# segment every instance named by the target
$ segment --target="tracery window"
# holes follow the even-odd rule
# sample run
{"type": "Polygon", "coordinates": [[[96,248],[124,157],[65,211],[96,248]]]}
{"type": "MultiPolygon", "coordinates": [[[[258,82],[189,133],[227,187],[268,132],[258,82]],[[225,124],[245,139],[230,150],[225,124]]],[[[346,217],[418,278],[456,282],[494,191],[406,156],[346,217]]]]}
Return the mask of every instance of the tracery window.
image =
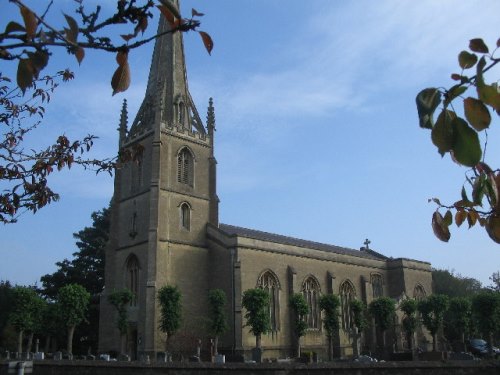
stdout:
{"type": "Polygon", "coordinates": [[[378,298],[383,296],[383,283],[382,276],[379,274],[373,274],[371,275],[372,293],[373,299],[378,298]]]}
{"type": "Polygon", "coordinates": [[[189,231],[190,230],[191,218],[191,209],[188,203],[186,202],[185,202],[180,205],[180,220],[182,228],[183,228],[189,231]]]}
{"type": "Polygon", "coordinates": [[[350,330],[353,326],[353,315],[351,307],[350,302],[355,299],[356,294],[355,289],[351,281],[347,280],[341,284],[340,289],[341,314],[342,322],[342,328],[345,330],[350,330]]]}
{"type": "Polygon", "coordinates": [[[126,265],[126,287],[133,293],[133,297],[130,302],[130,306],[137,306],[138,302],[139,282],[139,261],[135,255],[131,255],[128,259],[126,265]]]}
{"type": "Polygon", "coordinates": [[[272,271],[268,270],[261,274],[258,280],[257,286],[262,289],[267,290],[269,297],[269,315],[270,319],[271,331],[275,332],[279,330],[279,290],[280,288],[278,279],[272,271]]]}
{"type": "Polygon", "coordinates": [[[306,302],[309,310],[306,320],[308,328],[313,329],[320,329],[320,311],[319,307],[320,287],[317,279],[310,275],[304,282],[302,288],[302,292],[306,302]]]}
{"type": "Polygon", "coordinates": [[[194,158],[192,154],[188,148],[184,148],[179,152],[177,161],[178,163],[177,178],[178,182],[191,186],[193,186],[194,166],[194,158]]]}

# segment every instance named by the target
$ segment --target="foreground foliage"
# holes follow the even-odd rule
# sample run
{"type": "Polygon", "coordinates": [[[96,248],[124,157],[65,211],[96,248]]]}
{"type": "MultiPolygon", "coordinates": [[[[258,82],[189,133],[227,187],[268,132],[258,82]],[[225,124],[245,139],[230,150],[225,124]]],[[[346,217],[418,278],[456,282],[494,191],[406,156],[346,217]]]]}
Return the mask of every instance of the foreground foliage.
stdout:
{"type": "Polygon", "coordinates": [[[458,83],[448,89],[436,88],[426,88],[417,95],[416,101],[421,128],[431,129],[431,139],[441,156],[449,153],[454,161],[460,165],[470,168],[466,173],[465,181],[461,189],[460,199],[451,205],[445,205],[436,198],[430,199],[439,206],[432,216],[432,227],[435,234],[440,240],[447,242],[451,236],[449,227],[453,222],[460,227],[466,220],[469,228],[479,223],[486,231],[493,241],[500,243],[500,169],[491,166],[486,163],[488,141],[487,130],[492,123],[492,114],[500,115],[500,92],[497,79],[493,79],[491,84],[486,81],[486,73],[491,73],[500,61],[495,54],[500,46],[500,38],[493,50],[481,38],[470,39],[469,50],[461,51],[458,57],[458,64],[461,70],[450,77],[458,83]],[[440,111],[435,121],[434,115],[439,106],[440,111]],[[467,73],[469,69],[474,69],[471,73],[467,73]]]}

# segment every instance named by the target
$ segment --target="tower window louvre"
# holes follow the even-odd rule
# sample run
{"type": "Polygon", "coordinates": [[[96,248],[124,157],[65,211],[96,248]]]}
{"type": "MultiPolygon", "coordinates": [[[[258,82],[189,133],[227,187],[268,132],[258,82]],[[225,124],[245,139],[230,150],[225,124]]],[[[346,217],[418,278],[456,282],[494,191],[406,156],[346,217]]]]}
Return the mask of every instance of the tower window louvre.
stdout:
{"type": "Polygon", "coordinates": [[[177,166],[178,167],[177,174],[177,178],[178,182],[186,185],[193,186],[194,174],[194,158],[191,152],[186,148],[185,148],[180,151],[178,155],[177,166]]]}

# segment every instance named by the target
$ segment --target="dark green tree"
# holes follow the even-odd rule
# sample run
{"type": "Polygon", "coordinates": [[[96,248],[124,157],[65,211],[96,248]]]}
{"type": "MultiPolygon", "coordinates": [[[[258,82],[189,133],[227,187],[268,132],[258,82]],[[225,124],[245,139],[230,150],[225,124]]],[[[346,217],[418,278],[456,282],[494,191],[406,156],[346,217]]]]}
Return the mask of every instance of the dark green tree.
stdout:
{"type": "Polygon", "coordinates": [[[414,299],[404,299],[400,304],[400,309],[404,314],[402,322],[403,329],[406,335],[409,346],[412,351],[415,349],[415,339],[414,334],[417,328],[418,324],[418,320],[416,315],[418,308],[418,302],[414,299]]]}
{"type": "Polygon", "coordinates": [[[90,294],[85,288],[77,284],[70,284],[63,287],[59,290],[57,301],[58,309],[61,319],[67,329],[67,351],[70,356],[73,352],[73,339],[75,328],[85,320],[90,299],[90,294]]]}
{"type": "Polygon", "coordinates": [[[120,333],[121,339],[120,354],[125,354],[126,337],[128,329],[128,306],[134,297],[132,292],[128,289],[123,289],[111,292],[108,296],[108,300],[112,306],[114,306],[117,311],[117,315],[116,324],[118,329],[120,333]]]}
{"type": "Polygon", "coordinates": [[[11,310],[9,316],[9,321],[15,328],[18,334],[17,350],[20,354],[22,351],[23,336],[25,332],[34,330],[41,313],[40,307],[41,305],[41,299],[33,288],[21,286],[17,286],[12,289],[12,295],[11,293],[12,301],[11,310]]]}
{"type": "Polygon", "coordinates": [[[490,356],[492,355],[493,341],[493,337],[500,329],[500,293],[486,291],[475,295],[472,299],[472,310],[473,318],[478,329],[483,336],[488,342],[490,350],[490,356]]]}
{"type": "Polygon", "coordinates": [[[353,353],[355,357],[360,356],[360,340],[363,332],[368,325],[368,321],[366,317],[367,311],[367,306],[361,300],[353,299],[350,303],[351,310],[353,314],[353,319],[355,332],[353,334],[353,353]]]}
{"type": "Polygon", "coordinates": [[[393,324],[395,313],[395,301],[388,297],[380,297],[373,300],[369,305],[368,309],[369,313],[374,320],[376,325],[379,329],[382,334],[382,349],[385,354],[387,350],[386,339],[386,332],[393,324]]]}
{"type": "Polygon", "coordinates": [[[467,351],[465,340],[466,334],[470,331],[471,325],[471,302],[470,298],[460,297],[455,297],[450,299],[449,306],[445,313],[444,326],[444,333],[448,340],[453,341],[459,341],[461,344],[461,350],[467,351]]]}
{"type": "Polygon", "coordinates": [[[440,328],[442,328],[444,319],[444,315],[448,308],[449,304],[449,298],[445,295],[433,294],[418,302],[418,309],[421,314],[423,325],[428,329],[432,336],[433,340],[433,351],[437,351],[437,334],[440,328]]]}
{"type": "Polygon", "coordinates": [[[52,274],[48,274],[41,277],[42,286],[41,293],[50,299],[56,299],[59,289],[64,286],[70,284],[78,284],[82,286],[92,295],[97,295],[102,292],[104,285],[104,273],[105,249],[109,236],[110,214],[109,208],[104,208],[91,214],[92,220],[92,225],[81,230],[73,234],[79,251],[75,252],[72,261],[65,259],[61,262],[56,262],[57,271],[52,274]]]}
{"type": "Polygon", "coordinates": [[[7,330],[9,326],[9,315],[12,308],[13,301],[12,290],[13,288],[9,281],[0,281],[0,337],[0,348],[6,348],[10,345],[7,339],[7,330]]]}
{"type": "Polygon", "coordinates": [[[245,316],[246,320],[246,326],[250,326],[250,332],[252,332],[256,338],[256,348],[261,348],[261,335],[268,333],[271,329],[269,311],[268,313],[269,305],[269,295],[265,290],[258,288],[245,290],[242,297],[242,305],[246,310],[245,316]]]}
{"type": "Polygon", "coordinates": [[[209,291],[208,297],[210,308],[210,321],[211,319],[210,330],[213,335],[214,333],[214,354],[217,355],[218,353],[218,345],[219,337],[227,331],[228,327],[226,312],[226,305],[227,301],[225,292],[220,289],[213,289],[209,291]]]}
{"type": "Polygon", "coordinates": [[[461,276],[460,274],[456,274],[452,271],[447,270],[433,269],[432,272],[432,278],[433,294],[443,294],[452,297],[469,297],[479,292],[483,289],[480,281],[473,278],[461,276]]]}
{"type": "Polygon", "coordinates": [[[167,285],[160,288],[157,296],[160,306],[161,313],[160,318],[160,330],[166,334],[166,351],[169,351],[169,343],[171,338],[180,327],[181,319],[181,311],[182,307],[181,302],[181,294],[178,288],[174,286],[167,285]]]}
{"type": "Polygon", "coordinates": [[[289,304],[293,315],[293,330],[296,340],[296,354],[298,359],[301,355],[301,342],[300,344],[301,337],[305,335],[307,330],[307,326],[306,319],[309,312],[308,306],[303,294],[299,293],[294,293],[290,298],[289,304]]]}
{"type": "Polygon", "coordinates": [[[323,325],[325,329],[329,344],[328,349],[328,355],[329,361],[333,361],[333,338],[338,331],[340,325],[339,318],[339,313],[340,301],[338,296],[331,294],[325,294],[320,297],[319,302],[319,307],[324,313],[323,325]]]}
{"type": "Polygon", "coordinates": [[[497,271],[493,273],[489,278],[491,280],[492,284],[493,285],[489,286],[490,289],[496,291],[496,292],[500,292],[500,271],[497,271]]]}

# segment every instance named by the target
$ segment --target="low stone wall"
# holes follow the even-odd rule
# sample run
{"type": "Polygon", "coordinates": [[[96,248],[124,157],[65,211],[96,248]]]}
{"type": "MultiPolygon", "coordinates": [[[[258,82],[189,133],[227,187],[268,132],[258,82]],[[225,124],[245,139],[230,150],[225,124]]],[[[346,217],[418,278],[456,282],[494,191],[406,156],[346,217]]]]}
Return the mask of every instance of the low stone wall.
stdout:
{"type": "MultiPolygon", "coordinates": [[[[179,363],[145,365],[132,362],[75,361],[34,361],[33,375],[155,375],[165,374],[174,375],[228,375],[228,371],[233,375],[329,375],[333,374],[338,375],[423,375],[470,375],[474,374],[489,375],[500,375],[500,361],[458,361],[436,362],[390,362],[363,364],[348,362],[336,363],[300,364],[296,363],[284,364],[280,363],[264,364],[251,364],[231,363],[220,365],[208,363],[179,363]]],[[[0,375],[7,375],[7,362],[3,362],[0,368],[0,375]]]]}

